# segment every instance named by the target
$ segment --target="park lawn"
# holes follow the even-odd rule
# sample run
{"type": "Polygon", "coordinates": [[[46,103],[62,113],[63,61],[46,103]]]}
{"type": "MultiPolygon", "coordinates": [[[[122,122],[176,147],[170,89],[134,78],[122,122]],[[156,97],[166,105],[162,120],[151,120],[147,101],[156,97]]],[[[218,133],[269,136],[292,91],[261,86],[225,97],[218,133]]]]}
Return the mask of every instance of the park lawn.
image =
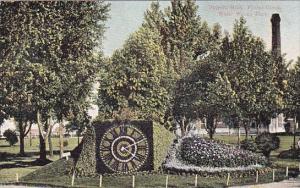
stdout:
{"type": "MultiPolygon", "coordinates": [[[[3,165],[12,165],[8,168],[0,168],[0,183],[15,182],[17,172],[20,179],[29,173],[34,171],[41,166],[28,166],[22,167],[16,166],[21,162],[34,161],[38,156],[39,147],[38,146],[39,140],[36,138],[32,140],[32,146],[29,145],[29,139],[25,139],[25,152],[30,155],[26,157],[19,157],[16,155],[19,151],[19,145],[9,147],[7,142],[0,140],[0,153],[6,152],[13,155],[7,160],[0,159],[0,167],[3,165]]],[[[293,136],[280,136],[281,142],[279,150],[271,153],[271,159],[276,166],[283,167],[289,166],[290,167],[298,167],[299,163],[298,161],[290,159],[279,159],[276,157],[280,151],[289,149],[293,142],[293,136]]],[[[136,187],[165,187],[165,179],[166,175],[162,174],[153,174],[148,176],[140,175],[136,175],[136,187]]],[[[131,186],[131,177],[125,176],[119,177],[105,176],[103,179],[103,186],[108,185],[111,187],[129,187],[131,186]]],[[[192,187],[194,184],[194,176],[185,176],[169,175],[169,183],[170,187],[192,187]]],[[[63,186],[70,185],[71,177],[66,176],[51,178],[26,181],[27,183],[48,184],[56,186],[63,186]]],[[[226,179],[222,178],[214,177],[215,178],[198,177],[199,185],[201,184],[201,187],[224,187],[226,179]]],[[[99,178],[77,178],[75,181],[75,187],[87,187],[85,186],[95,187],[99,186],[99,178]]],[[[248,184],[255,184],[255,177],[249,177],[247,178],[235,178],[231,180],[231,185],[248,184]]],[[[222,140],[226,143],[237,144],[237,137],[232,135],[228,136],[215,135],[215,139],[222,140]]],[[[52,141],[55,153],[54,157],[48,158],[54,161],[58,159],[59,142],[57,138],[52,138],[52,141]]],[[[68,146],[64,149],[69,150],[75,149],[78,143],[77,138],[65,138],[68,142],[68,146]]],[[[260,175],[260,183],[269,182],[273,179],[269,173],[266,177],[260,175]]],[[[282,180],[285,175],[283,175],[277,180],[282,180]]],[[[240,139],[243,140],[244,136],[240,139]]]]}
{"type": "MultiPolygon", "coordinates": [[[[166,174],[135,174],[135,187],[166,187],[166,174]]],[[[132,176],[103,176],[102,187],[118,188],[128,188],[132,187],[132,176]]],[[[41,184],[50,185],[58,187],[60,186],[65,187],[71,187],[72,177],[70,176],[62,176],[58,177],[49,177],[46,179],[28,180],[22,183],[37,185],[41,184]]],[[[195,175],[168,175],[168,187],[194,187],[195,183],[195,175]]],[[[198,177],[197,187],[226,187],[226,177],[218,177],[198,177]]],[[[87,176],[83,178],[75,178],[74,183],[74,187],[99,187],[99,177],[88,178],[87,176]]],[[[241,178],[230,178],[229,184],[230,186],[237,185],[255,184],[256,179],[255,175],[251,177],[241,178]]],[[[266,183],[272,181],[272,172],[267,174],[261,175],[259,177],[259,183],[266,183]]],[[[275,181],[280,181],[285,179],[283,170],[276,173],[276,177],[275,181]]]]}
{"type": "MultiPolygon", "coordinates": [[[[25,149],[26,157],[21,157],[17,155],[19,152],[19,142],[15,145],[10,147],[8,143],[4,140],[0,140],[0,183],[15,182],[16,180],[16,173],[20,178],[24,176],[31,172],[32,172],[41,167],[42,166],[33,166],[29,164],[38,158],[39,154],[39,138],[32,138],[32,145],[30,146],[29,140],[27,137],[25,140],[25,149]],[[3,153],[7,153],[6,158],[1,158],[3,153]]],[[[54,156],[52,157],[48,156],[49,159],[53,161],[59,159],[59,138],[52,138],[52,142],[54,151],[54,156]]],[[[78,144],[78,140],[74,137],[75,138],[65,138],[65,140],[68,140],[68,145],[64,149],[67,151],[73,150],[78,144]]],[[[48,151],[48,142],[46,145],[48,151]]]]}
{"type": "MultiPolygon", "coordinates": [[[[25,138],[25,153],[38,153],[39,151],[39,139],[37,138],[33,138],[32,140],[32,144],[30,147],[30,143],[29,138],[25,138]]],[[[19,143],[16,144],[16,145],[9,147],[9,143],[4,140],[0,140],[0,152],[5,152],[14,154],[18,154],[20,149],[19,148],[19,143]]],[[[75,148],[78,144],[78,140],[77,137],[69,137],[71,138],[66,138],[63,140],[67,140],[68,144],[64,149],[67,150],[71,150],[75,148]]],[[[52,140],[53,150],[59,151],[59,138],[55,137],[53,137],[52,140]]],[[[46,142],[46,146],[47,150],[49,149],[48,142],[46,142]]]]}
{"type": "MultiPolygon", "coordinates": [[[[277,158],[280,152],[285,151],[283,150],[288,150],[293,146],[294,138],[293,136],[279,136],[280,140],[280,145],[279,149],[276,150],[271,152],[271,156],[270,158],[274,165],[280,167],[284,168],[287,166],[289,166],[291,168],[299,168],[299,160],[295,159],[283,159],[277,158]]],[[[224,143],[233,144],[237,144],[238,140],[237,136],[235,135],[215,135],[215,137],[213,138],[226,142],[224,143]]],[[[241,140],[243,140],[245,139],[245,135],[241,135],[241,140]]],[[[296,142],[299,138],[299,137],[298,135],[296,138],[296,142]]],[[[255,139],[255,136],[253,136],[253,139],[255,139]]]]}

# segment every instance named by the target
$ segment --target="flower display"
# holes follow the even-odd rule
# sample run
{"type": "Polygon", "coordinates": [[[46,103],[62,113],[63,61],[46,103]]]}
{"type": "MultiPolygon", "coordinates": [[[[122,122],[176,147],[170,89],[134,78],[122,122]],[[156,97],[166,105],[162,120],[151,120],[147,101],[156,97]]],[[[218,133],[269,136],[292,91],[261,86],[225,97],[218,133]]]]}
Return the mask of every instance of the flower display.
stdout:
{"type": "Polygon", "coordinates": [[[265,168],[269,163],[268,159],[261,155],[245,150],[239,149],[231,145],[224,144],[217,141],[207,139],[199,137],[184,137],[178,141],[178,143],[173,144],[163,165],[162,166],[165,171],[172,172],[206,174],[208,175],[218,173],[224,174],[226,172],[237,172],[237,174],[242,173],[246,175],[247,174],[255,173],[256,169],[257,170],[269,169],[265,168]]]}
{"type": "Polygon", "coordinates": [[[266,158],[260,155],[246,150],[238,149],[229,145],[216,142],[212,140],[205,139],[200,137],[185,137],[181,142],[181,146],[180,152],[182,160],[187,162],[191,164],[194,164],[198,166],[221,167],[237,167],[253,165],[258,164],[265,165],[269,162],[266,158]]]}

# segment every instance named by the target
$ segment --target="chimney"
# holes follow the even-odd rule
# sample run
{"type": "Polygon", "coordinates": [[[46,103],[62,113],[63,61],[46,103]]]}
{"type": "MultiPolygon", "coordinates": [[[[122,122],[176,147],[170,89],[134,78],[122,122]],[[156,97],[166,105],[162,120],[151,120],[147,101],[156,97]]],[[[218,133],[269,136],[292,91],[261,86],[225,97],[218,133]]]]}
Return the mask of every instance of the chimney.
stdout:
{"type": "Polygon", "coordinates": [[[281,45],[280,28],[280,21],[281,21],[280,17],[278,13],[274,14],[273,13],[271,19],[272,27],[272,53],[277,56],[280,56],[281,54],[281,45]]]}

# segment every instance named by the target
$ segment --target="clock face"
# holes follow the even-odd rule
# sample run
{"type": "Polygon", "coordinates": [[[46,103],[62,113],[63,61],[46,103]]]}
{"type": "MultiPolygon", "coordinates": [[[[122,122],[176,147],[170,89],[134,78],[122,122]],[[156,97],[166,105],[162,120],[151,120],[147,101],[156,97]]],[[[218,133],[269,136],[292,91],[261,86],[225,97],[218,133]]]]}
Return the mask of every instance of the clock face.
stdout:
{"type": "Polygon", "coordinates": [[[108,168],[114,172],[122,172],[126,173],[129,172],[136,171],[147,161],[149,150],[148,142],[146,136],[137,128],[133,126],[129,125],[122,125],[118,126],[115,126],[107,130],[104,134],[100,142],[100,157],[103,162],[108,168]]]}

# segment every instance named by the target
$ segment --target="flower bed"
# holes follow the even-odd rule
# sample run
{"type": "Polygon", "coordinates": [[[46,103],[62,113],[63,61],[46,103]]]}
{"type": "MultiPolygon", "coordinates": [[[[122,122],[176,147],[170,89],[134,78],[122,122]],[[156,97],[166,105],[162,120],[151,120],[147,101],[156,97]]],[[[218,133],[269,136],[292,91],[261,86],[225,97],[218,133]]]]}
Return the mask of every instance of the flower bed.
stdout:
{"type": "Polygon", "coordinates": [[[255,174],[257,170],[261,173],[269,172],[272,169],[266,167],[268,164],[268,160],[264,157],[260,155],[253,153],[249,151],[241,150],[233,147],[229,145],[224,144],[198,137],[185,137],[175,144],[173,144],[170,150],[165,162],[162,167],[165,172],[179,174],[185,173],[188,174],[199,174],[205,176],[216,175],[221,176],[225,176],[229,172],[239,177],[255,174]]]}

